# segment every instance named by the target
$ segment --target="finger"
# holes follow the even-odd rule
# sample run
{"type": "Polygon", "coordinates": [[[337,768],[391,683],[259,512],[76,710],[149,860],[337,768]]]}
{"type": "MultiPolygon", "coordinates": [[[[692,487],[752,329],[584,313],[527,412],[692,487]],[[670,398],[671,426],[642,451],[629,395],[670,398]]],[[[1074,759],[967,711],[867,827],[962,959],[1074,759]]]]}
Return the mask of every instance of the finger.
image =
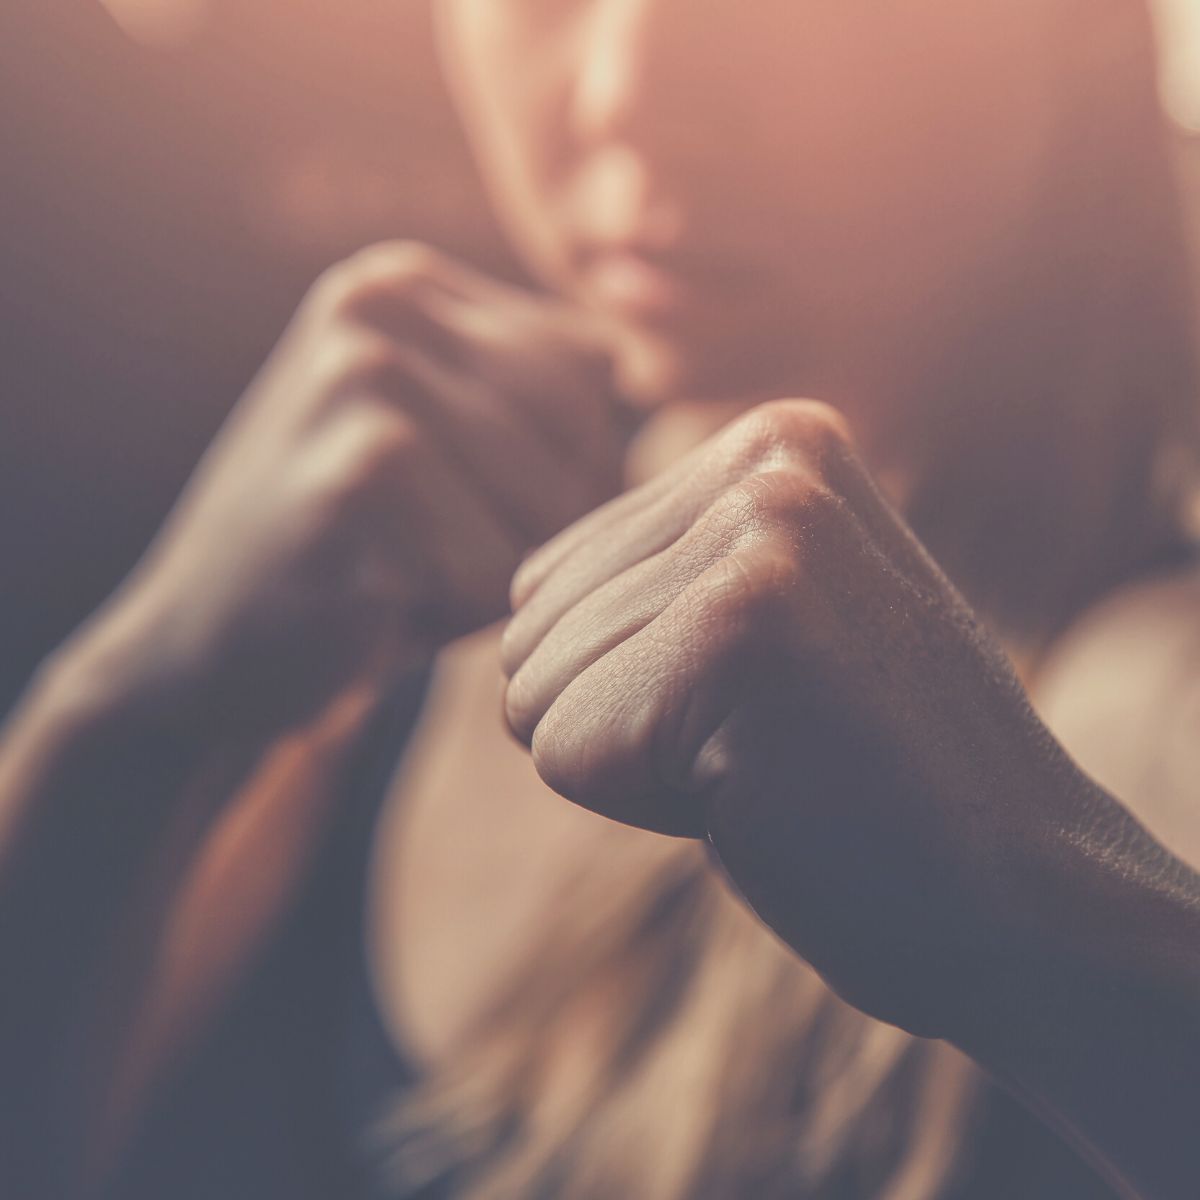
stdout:
{"type": "Polygon", "coordinates": [[[394,253],[403,263],[407,262],[409,271],[416,270],[441,286],[444,291],[460,299],[489,303],[502,303],[516,296],[523,296],[527,293],[471,266],[463,260],[427,244],[402,241],[394,243],[394,253]]]}
{"type": "Polygon", "coordinates": [[[574,469],[528,420],[485,382],[463,374],[409,348],[397,346],[395,354],[402,378],[395,391],[400,400],[436,437],[443,454],[482,492],[503,518],[520,536],[522,549],[536,545],[608,498],[597,480],[574,469]]]}
{"type": "MultiPolygon", "coordinates": [[[[727,439],[717,445],[701,447],[661,478],[592,515],[521,565],[511,593],[516,615],[504,638],[505,665],[518,665],[564,613],[595,588],[640,561],[667,548],[747,474],[746,457],[737,439],[727,439]]],[[[722,519],[736,523],[738,515],[730,512],[722,519]]]]}
{"type": "MultiPolygon", "coordinates": [[[[507,608],[506,585],[512,566],[522,551],[521,536],[445,455],[435,439],[412,420],[389,408],[389,469],[380,472],[381,483],[374,492],[373,509],[378,532],[377,553],[372,565],[378,577],[394,579],[396,596],[404,598],[402,619],[408,623],[412,636],[444,639],[488,624],[502,616],[507,608]]],[[[387,402],[374,397],[366,402],[384,408],[387,402]]]]}
{"type": "Polygon", "coordinates": [[[305,310],[315,313],[318,320],[325,321],[332,315],[336,320],[370,329],[394,342],[414,343],[450,363],[463,360],[461,340],[436,317],[437,298],[446,294],[450,277],[444,255],[415,243],[396,242],[369,247],[334,267],[312,291],[313,302],[305,310]]]}
{"type": "Polygon", "coordinates": [[[463,262],[429,244],[410,240],[398,239],[366,246],[332,269],[332,274],[350,281],[356,294],[364,289],[377,288],[381,296],[406,297],[409,284],[426,282],[460,298],[488,302],[502,301],[517,290],[470,267],[463,262]]]}
{"type": "Polygon", "coordinates": [[[775,402],[757,407],[730,424],[656,480],[568,530],[524,562],[512,586],[513,607],[521,609],[531,604],[547,580],[568,571],[593,583],[606,572],[644,555],[633,532],[626,531],[629,560],[623,563],[609,554],[596,555],[596,543],[610,536],[622,522],[628,522],[630,531],[643,519],[637,512],[662,504],[664,517],[671,522],[694,519],[725,489],[756,472],[770,470],[787,462],[822,479],[836,469],[833,484],[848,469],[853,470],[853,459],[825,407],[806,402],[775,402]],[[672,509],[662,498],[672,492],[679,494],[679,507],[672,509]],[[594,566],[590,574],[577,560],[591,558],[594,566]]]}
{"type": "MultiPolygon", "coordinates": [[[[528,485],[540,478],[547,484],[533,510],[545,512],[547,496],[555,498],[554,508],[575,492],[587,496],[587,503],[568,504],[555,522],[534,524],[534,545],[620,489],[627,433],[610,398],[589,374],[581,359],[558,343],[547,344],[544,329],[536,339],[523,326],[531,323],[513,317],[513,310],[532,307],[529,297],[479,302],[480,283],[465,299],[446,283],[447,266],[440,263],[401,285],[396,279],[376,292],[359,287],[357,314],[390,337],[392,358],[418,363],[410,372],[432,383],[432,390],[459,400],[459,415],[475,407],[473,422],[464,424],[466,442],[481,440],[470,432],[471,424],[490,424],[489,414],[511,413],[513,430],[491,429],[513,451],[511,432],[524,440],[526,453],[509,459],[515,465],[527,462],[531,451],[543,466],[524,475],[528,485]],[[492,396],[491,404],[472,404],[472,397],[492,396]],[[545,449],[532,450],[535,441],[545,449]]],[[[505,461],[493,448],[490,453],[474,456],[474,466],[494,475],[488,464],[505,461]]],[[[501,284],[485,289],[487,295],[502,297],[501,284]]]]}
{"type": "Polygon", "coordinates": [[[559,450],[615,487],[629,434],[629,415],[616,401],[609,336],[595,319],[571,307],[498,282],[424,245],[400,242],[367,248],[333,271],[329,293],[342,314],[367,323],[397,340],[415,344],[434,356],[489,381],[498,391],[511,393],[559,450]]]}
{"type": "Polygon", "coordinates": [[[543,369],[534,374],[525,393],[532,408],[537,410],[546,428],[582,463],[600,471],[622,471],[628,447],[644,417],[622,397],[617,385],[612,339],[584,312],[558,304],[545,320],[549,344],[543,369]]]}
{"type": "MultiPolygon", "coordinates": [[[[519,610],[530,602],[545,580],[555,573],[568,558],[586,549],[592,553],[612,529],[629,524],[636,515],[658,504],[674,490],[685,471],[681,464],[677,467],[618,497],[568,527],[525,559],[513,580],[511,597],[514,609],[519,610]]],[[[657,550],[667,543],[656,537],[657,550]]],[[[653,548],[644,553],[654,553],[653,548]]]]}
{"type": "Polygon", "coordinates": [[[712,780],[698,780],[695,769],[739,701],[738,671],[744,632],[739,622],[727,619],[720,598],[728,587],[726,558],[695,579],[659,616],[588,667],[558,695],[533,732],[531,750],[539,774],[553,790],[584,807],[623,823],[672,836],[704,837],[707,825],[706,799],[712,780]]]}
{"type": "Polygon", "coordinates": [[[581,467],[610,477],[618,474],[634,425],[632,410],[622,403],[615,387],[611,350],[585,318],[564,307],[511,289],[481,301],[476,296],[464,299],[445,291],[428,297],[429,311],[461,340],[460,352],[478,373],[518,403],[549,439],[581,467]]]}
{"type": "Polygon", "coordinates": [[[685,535],[667,549],[632,566],[586,596],[562,616],[519,664],[505,660],[505,669],[511,669],[511,680],[506,692],[506,716],[513,734],[527,745],[540,719],[572,681],[617,645],[636,634],[669,607],[688,586],[709,569],[727,552],[735,535],[709,522],[691,526],[685,535]]]}
{"type": "Polygon", "coordinates": [[[604,585],[639,564],[664,552],[687,530],[690,521],[676,494],[669,494],[645,511],[636,511],[626,520],[613,520],[610,514],[593,539],[581,543],[555,567],[553,573],[516,611],[503,636],[501,650],[503,668],[511,678],[564,615],[604,585]]]}

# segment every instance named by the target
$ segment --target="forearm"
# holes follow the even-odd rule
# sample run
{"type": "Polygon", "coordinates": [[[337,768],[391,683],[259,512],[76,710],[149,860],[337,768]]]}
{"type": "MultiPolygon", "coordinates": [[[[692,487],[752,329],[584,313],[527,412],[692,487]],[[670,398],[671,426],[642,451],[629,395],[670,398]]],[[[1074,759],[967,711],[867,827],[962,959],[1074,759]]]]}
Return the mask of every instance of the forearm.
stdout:
{"type": "Polygon", "coordinates": [[[203,734],[188,728],[185,710],[154,690],[104,678],[104,663],[87,649],[70,649],[46,665],[6,729],[0,747],[0,887],[6,900],[0,914],[4,955],[19,943],[46,940],[31,966],[70,972],[108,924],[171,830],[178,830],[186,815],[194,815],[197,834],[202,831],[206,804],[241,779],[259,749],[251,745],[207,744],[203,734]]]}
{"type": "Polygon", "coordinates": [[[0,746],[0,956],[5,984],[0,994],[0,1058],[3,1064],[6,1144],[28,1161],[1,1163],[0,1168],[26,1176],[44,1172],[51,1128],[76,1147],[90,1092],[105,1077],[118,1029],[141,984],[176,878],[204,830],[216,798],[228,794],[257,756],[254,746],[226,744],[216,751],[186,726],[185,713],[159,689],[133,686],[93,643],[78,643],[61,653],[41,674],[7,728],[0,746]]]}
{"type": "Polygon", "coordinates": [[[1120,805],[1097,791],[1085,802],[1082,822],[1064,822],[1054,856],[1038,855],[1017,905],[1023,914],[994,938],[986,1000],[972,1003],[952,1039],[1087,1152],[1113,1181],[1141,1200],[1193,1200],[1200,1182],[1200,878],[1156,843],[1120,805]]]}
{"type": "MultiPolygon", "coordinates": [[[[970,1055],[1087,1152],[1107,1175],[1141,1200],[1195,1200],[1200,1173],[1200,879],[1156,842],[1131,815],[1046,742],[1034,751],[1009,738],[988,769],[960,775],[943,808],[955,818],[915,831],[906,822],[921,797],[898,786],[896,771],[878,779],[867,750],[839,753],[828,774],[807,763],[800,794],[794,785],[759,789],[743,768],[724,802],[710,807],[710,838],[732,880],[763,919],[815,966],[848,1003],[917,1034],[948,1040],[970,1055]],[[886,795],[888,806],[842,826],[835,819],[859,796],[886,795]],[[810,809],[826,792],[839,798],[815,824],[810,809]]],[[[753,761],[745,745],[739,759],[753,761]]]]}

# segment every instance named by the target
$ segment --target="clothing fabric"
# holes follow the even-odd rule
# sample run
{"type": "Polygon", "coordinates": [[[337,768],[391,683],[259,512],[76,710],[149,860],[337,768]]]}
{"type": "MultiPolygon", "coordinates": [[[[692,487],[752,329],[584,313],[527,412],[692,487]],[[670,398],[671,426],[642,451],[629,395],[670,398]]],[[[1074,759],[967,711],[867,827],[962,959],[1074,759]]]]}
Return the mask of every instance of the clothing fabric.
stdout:
{"type": "MultiPolygon", "coordinates": [[[[443,1180],[418,1191],[399,1189],[381,1166],[381,1156],[364,1151],[365,1140],[385,1109],[418,1080],[394,1042],[378,1009],[370,982],[363,932],[365,882],[372,834],[398,759],[411,736],[429,683],[421,676],[400,688],[367,734],[339,821],[295,910],[213,1030],[146,1123],[127,1167],[108,1194],[113,1200],[453,1200],[453,1184],[443,1180]]],[[[981,1110],[968,1173],[947,1200],[1117,1200],[1079,1158],[1014,1101],[993,1088],[981,1110]]]]}

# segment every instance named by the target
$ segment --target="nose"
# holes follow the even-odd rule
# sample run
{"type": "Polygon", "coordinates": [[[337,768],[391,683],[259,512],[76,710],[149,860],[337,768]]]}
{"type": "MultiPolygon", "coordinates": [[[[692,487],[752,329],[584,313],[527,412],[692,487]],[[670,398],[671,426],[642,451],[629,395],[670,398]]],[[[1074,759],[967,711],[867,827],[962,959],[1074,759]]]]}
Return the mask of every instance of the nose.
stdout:
{"type": "Polygon", "coordinates": [[[655,114],[649,91],[659,80],[661,27],[664,17],[662,0],[593,0],[588,18],[578,28],[577,70],[570,107],[571,131],[582,144],[633,140],[639,131],[655,114]]]}
{"type": "Polygon", "coordinates": [[[731,126],[746,104],[728,61],[738,29],[739,0],[577,0],[585,17],[573,28],[571,51],[562,62],[567,73],[562,125],[564,165],[569,165],[593,233],[614,237],[635,234],[641,239],[666,244],[677,238],[689,219],[687,210],[699,208],[718,192],[713,188],[713,145],[731,145],[738,126],[731,126]]]}

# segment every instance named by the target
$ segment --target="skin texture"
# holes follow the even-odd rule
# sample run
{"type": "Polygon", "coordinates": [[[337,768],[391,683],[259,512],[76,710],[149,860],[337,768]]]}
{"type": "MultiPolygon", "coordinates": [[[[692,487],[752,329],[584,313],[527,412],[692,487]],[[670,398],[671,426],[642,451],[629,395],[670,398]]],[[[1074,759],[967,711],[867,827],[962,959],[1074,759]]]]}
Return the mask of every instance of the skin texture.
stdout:
{"type": "MultiPolygon", "coordinates": [[[[4,995],[5,1072],[33,1102],[16,1116],[57,1162],[18,1163],[13,1194],[54,1195],[60,1166],[94,1176],[207,1017],[263,943],[319,839],[357,729],[388,682],[455,636],[503,615],[509,576],[524,552],[616,490],[621,437],[608,375],[641,401],[818,390],[843,404],[875,448],[908,416],[905,402],[978,294],[1034,203],[1052,73],[1040,69],[1038,6],[828,5],[764,0],[751,23],[730,0],[439,0],[447,62],[490,191],[532,274],[570,300],[569,308],[499,287],[416,247],[384,247],[337,268],[317,288],[130,585],[52,663],[6,734],[0,758],[0,952],[36,967],[4,995]],[[262,780],[280,734],[303,740],[305,757],[262,780]],[[92,985],[116,977],[117,996],[94,1012],[92,985]],[[729,168],[715,177],[707,165],[717,138],[729,168]],[[63,907],[63,877],[87,903],[63,907]]],[[[752,904],[845,993],[872,1013],[954,1038],[1068,1120],[1155,1195],[1182,1194],[1176,1117],[1196,1110],[1179,1082],[1112,1077],[1105,1040],[1155,1064],[1161,1048],[1129,1046],[1129,1030],[1164,1029],[1184,1063],[1190,932],[1186,879],[1163,894],[1164,856],[1047,744],[1005,665],[846,452],[844,431],[822,410],[772,410],[667,483],[596,525],[560,565],[542,557],[517,587],[524,612],[508,644],[514,724],[537,737],[537,762],[554,785],[595,809],[649,827],[708,837],[752,904]],[[553,650],[556,620],[592,595],[645,558],[637,596],[614,590],[577,620],[578,647],[610,668],[641,630],[668,630],[567,721],[583,663],[553,650]],[[1046,966],[1062,954],[1105,982],[1112,946],[1146,998],[1098,1015],[1046,966]],[[1098,947],[1094,922],[1032,936],[1027,912],[994,912],[998,894],[1163,935],[1143,952],[1133,934],[1098,947]],[[997,964],[973,957],[977,942],[1008,949],[1009,976],[1054,997],[1033,1045],[1020,1032],[1035,999],[993,987],[997,964]],[[1152,1131],[1076,1102],[1113,1091],[1166,1118],[1152,1131]],[[1108,862],[1102,885],[1082,867],[1055,891],[1038,863],[1108,862]],[[824,806],[793,804],[798,744],[814,752],[801,766],[824,806]],[[983,1030],[963,1020],[983,993],[1000,997],[983,1030]],[[763,684],[760,699],[714,685],[745,676],[763,684]],[[1068,854],[1053,830],[1095,830],[1068,854]],[[967,794],[983,820],[965,820],[946,799],[967,794]],[[698,698],[677,729],[671,720],[681,691],[698,698]],[[1026,863],[1019,888],[998,868],[1026,863]]],[[[654,426],[672,428],[681,406],[669,403],[654,426]]]]}
{"type": "MultiPolygon", "coordinates": [[[[618,383],[647,415],[627,462],[627,478],[648,479],[760,398],[806,392],[837,400],[870,448],[873,466],[901,488],[909,463],[892,463],[896,429],[943,371],[944,350],[1003,290],[993,279],[1038,204],[1056,77],[1045,57],[1043,6],[911,0],[896,5],[755,3],[753,21],[734,0],[438,0],[434,8],[445,72],[493,207],[530,276],[599,320],[609,336],[618,383]]],[[[379,831],[372,866],[371,946],[381,1004],[399,1045],[434,1063],[478,1017],[540,929],[558,886],[562,862],[589,857],[614,837],[578,813],[559,813],[531,769],[498,740],[492,721],[496,647],[479,642],[444,664],[431,718],[422,724],[379,831]]],[[[1004,371],[982,368],[969,383],[980,404],[1006,403],[1004,371]]]]}
{"type": "MultiPolygon", "coordinates": [[[[819,394],[848,416],[874,477],[896,502],[912,491],[912,452],[928,450],[925,419],[931,397],[964,397],[978,413],[1003,413],[1016,397],[1050,385],[1044,366],[1073,360],[1058,323],[1028,317],[1006,326],[1003,310],[1030,311],[1028,228],[1042,219],[1063,152],[1082,61],[1119,61],[1138,44],[1129,27],[1136,5],[1117,3],[1088,13],[1086,37],[1067,4],[901,0],[896,4],[756,2],[752,20],[737,0],[438,0],[435,10],[446,74],[493,206],[530,276],[598,318],[609,333],[620,387],[649,411],[626,468],[631,478],[650,477],[756,400],[790,394],[819,394]]],[[[492,720],[495,647],[483,637],[441,663],[438,690],[377,833],[372,869],[370,940],[379,1001],[399,1046],[436,1066],[535,943],[556,895],[563,859],[586,858],[614,838],[585,812],[558,813],[528,764],[499,742],[492,720]]],[[[1087,305],[1071,303],[1069,326],[1089,327],[1087,305]]]]}
{"type": "Polygon", "coordinates": [[[504,639],[507,719],[549,786],[591,810],[649,830],[706,838],[747,902],[853,1005],[911,1032],[951,1040],[1069,1128],[1131,1195],[1183,1198],[1200,1172],[1187,1121],[1200,1102],[1200,879],[1076,768],[1034,715],[1012,670],[858,465],[841,418],[822,405],[781,403],[761,406],[658,481],[599,510],[532,556],[513,582],[515,617],[504,639]],[[1132,1052],[1113,1055],[1114,1037],[1132,1052]]]}

